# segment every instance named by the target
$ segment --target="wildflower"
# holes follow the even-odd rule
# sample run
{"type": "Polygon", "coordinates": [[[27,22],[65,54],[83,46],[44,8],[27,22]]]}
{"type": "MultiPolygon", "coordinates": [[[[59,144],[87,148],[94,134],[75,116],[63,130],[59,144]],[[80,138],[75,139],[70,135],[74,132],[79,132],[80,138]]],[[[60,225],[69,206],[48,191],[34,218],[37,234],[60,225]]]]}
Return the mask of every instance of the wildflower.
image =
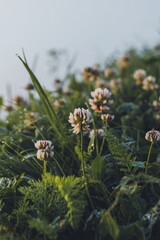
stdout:
{"type": "MultiPolygon", "coordinates": [[[[103,137],[104,135],[104,130],[102,129],[96,129],[96,132],[99,137],[103,137]]],[[[89,138],[93,138],[95,135],[95,130],[93,129],[90,131],[89,138]]]]}
{"type": "Polygon", "coordinates": [[[88,82],[92,82],[98,79],[99,79],[100,72],[99,71],[97,67],[88,67],[84,69],[82,73],[84,80],[88,82]]]}
{"type": "Polygon", "coordinates": [[[33,90],[34,89],[34,85],[32,83],[28,83],[24,88],[27,90],[33,90]]]}
{"type": "Polygon", "coordinates": [[[113,69],[112,68],[108,68],[106,69],[105,69],[104,73],[104,77],[107,78],[112,77],[115,73],[113,69]]]}
{"type": "Polygon", "coordinates": [[[120,89],[121,87],[121,82],[122,82],[120,78],[115,78],[117,79],[111,79],[109,83],[110,89],[111,87],[112,92],[116,94],[120,89]]]}
{"type": "Polygon", "coordinates": [[[25,118],[24,122],[26,126],[26,127],[31,128],[35,128],[34,122],[38,119],[40,118],[38,117],[40,117],[38,113],[31,112],[26,114],[26,120],[25,118]]]}
{"type": "Polygon", "coordinates": [[[151,142],[159,141],[160,139],[160,132],[156,130],[150,130],[152,131],[148,131],[145,136],[145,139],[151,142]]]}
{"type": "Polygon", "coordinates": [[[48,140],[39,140],[34,144],[37,149],[39,150],[44,149],[42,150],[48,149],[52,150],[54,147],[53,145],[52,147],[52,142],[48,140]]]}
{"type": "Polygon", "coordinates": [[[154,117],[157,122],[160,122],[160,114],[156,114],[154,117]]]}
{"type": "Polygon", "coordinates": [[[23,107],[27,105],[26,101],[20,96],[15,96],[15,97],[11,99],[15,102],[14,107],[18,107],[16,106],[20,107],[23,107]]]}
{"type": "Polygon", "coordinates": [[[102,121],[106,122],[111,121],[114,119],[114,115],[106,114],[102,114],[101,117],[102,121]]]}
{"type": "Polygon", "coordinates": [[[105,81],[101,79],[98,79],[95,84],[96,88],[100,88],[104,89],[107,85],[105,81]]]}
{"type": "Polygon", "coordinates": [[[64,98],[60,98],[62,99],[55,100],[53,103],[56,108],[60,108],[67,103],[65,99],[64,98]]]}
{"type": "Polygon", "coordinates": [[[160,102],[159,102],[155,100],[153,102],[153,106],[155,109],[156,110],[160,110],[160,102]]]}
{"type": "Polygon", "coordinates": [[[55,92],[60,93],[61,93],[63,89],[62,86],[56,86],[55,88],[55,92]]]}
{"type": "Polygon", "coordinates": [[[159,87],[155,82],[155,80],[156,82],[155,77],[151,76],[146,77],[143,81],[143,85],[142,88],[145,90],[155,90],[159,88],[159,87]]]}
{"type": "Polygon", "coordinates": [[[3,110],[7,112],[9,112],[13,111],[13,106],[11,105],[7,105],[3,107],[3,110]]]}
{"type": "Polygon", "coordinates": [[[41,149],[37,151],[37,157],[39,160],[46,161],[51,158],[53,157],[54,153],[54,152],[49,149],[41,149]]]}
{"type": "Polygon", "coordinates": [[[130,60],[130,56],[127,54],[123,56],[119,59],[118,60],[117,65],[118,63],[118,66],[120,69],[125,68],[129,65],[130,60]]]}
{"type": "Polygon", "coordinates": [[[69,120],[68,120],[71,124],[71,125],[73,128],[73,132],[77,134],[81,131],[84,131],[89,130],[89,124],[91,121],[91,114],[88,110],[87,108],[87,110],[83,108],[81,109],[82,108],[78,108],[74,110],[74,113],[70,113],[69,118],[69,120]]]}
{"type": "Polygon", "coordinates": [[[89,99],[89,103],[90,103],[92,109],[96,112],[102,112],[106,111],[110,109],[108,106],[109,105],[113,103],[113,100],[109,100],[110,96],[111,96],[111,92],[106,88],[105,89],[97,88],[98,89],[94,89],[96,90],[91,92],[91,97],[92,95],[93,99],[89,99]]]}
{"type": "Polygon", "coordinates": [[[53,81],[57,84],[61,84],[61,80],[57,78],[53,81]]]}
{"type": "Polygon", "coordinates": [[[133,75],[133,77],[136,81],[136,84],[139,85],[143,84],[143,81],[146,76],[146,71],[142,69],[139,69],[135,71],[133,75]]]}

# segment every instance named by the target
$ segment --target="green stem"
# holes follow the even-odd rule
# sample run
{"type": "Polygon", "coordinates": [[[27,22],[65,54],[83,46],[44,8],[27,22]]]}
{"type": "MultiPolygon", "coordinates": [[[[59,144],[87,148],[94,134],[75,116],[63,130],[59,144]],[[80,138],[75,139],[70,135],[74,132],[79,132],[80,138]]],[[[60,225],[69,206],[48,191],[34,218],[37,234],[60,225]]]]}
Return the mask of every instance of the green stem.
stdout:
{"type": "Polygon", "coordinates": [[[109,127],[107,122],[105,121],[101,121],[103,122],[104,134],[102,142],[100,149],[99,156],[101,155],[103,148],[105,140],[105,134],[107,130],[108,126],[109,127]]]}
{"type": "Polygon", "coordinates": [[[146,164],[145,170],[145,174],[147,174],[148,167],[151,153],[153,144],[153,142],[151,142],[151,143],[148,154],[146,164]]]}
{"type": "Polygon", "coordinates": [[[85,179],[85,165],[83,153],[83,132],[81,129],[81,165],[83,178],[85,179]]]}
{"type": "MultiPolygon", "coordinates": [[[[46,219],[47,211],[47,193],[46,178],[46,170],[47,162],[45,159],[43,162],[43,176],[44,188],[45,192],[44,199],[44,216],[46,219]]],[[[44,236],[44,240],[46,240],[46,235],[44,234],[43,238],[44,236]]]]}
{"type": "Polygon", "coordinates": [[[83,132],[81,128],[81,161],[82,173],[84,180],[85,184],[85,188],[88,198],[93,209],[94,209],[94,206],[90,196],[90,193],[89,193],[87,180],[85,174],[85,162],[83,154],[83,132]]]}
{"type": "Polygon", "coordinates": [[[63,176],[65,176],[65,174],[60,165],[56,159],[55,157],[54,159],[60,170],[63,176]]]}
{"type": "Polygon", "coordinates": [[[93,123],[94,132],[95,136],[96,148],[96,153],[98,157],[99,154],[98,141],[97,131],[96,130],[96,126],[92,112],[90,107],[87,102],[86,105],[89,110],[90,111],[93,123]]]}
{"type": "Polygon", "coordinates": [[[102,152],[105,140],[105,136],[104,135],[102,142],[100,150],[99,155],[100,156],[102,152]]]}
{"type": "Polygon", "coordinates": [[[43,162],[43,174],[45,177],[46,173],[46,169],[47,161],[45,159],[43,162]]]}

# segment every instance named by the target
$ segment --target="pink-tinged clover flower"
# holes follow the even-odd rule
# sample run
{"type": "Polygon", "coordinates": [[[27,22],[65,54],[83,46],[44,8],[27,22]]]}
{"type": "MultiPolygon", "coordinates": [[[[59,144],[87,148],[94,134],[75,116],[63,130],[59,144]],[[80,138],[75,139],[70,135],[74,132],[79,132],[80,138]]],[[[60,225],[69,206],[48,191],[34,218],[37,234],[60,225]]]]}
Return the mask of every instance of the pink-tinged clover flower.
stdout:
{"type": "Polygon", "coordinates": [[[146,71],[142,69],[139,69],[135,71],[133,75],[133,77],[136,81],[136,84],[139,85],[143,84],[143,81],[146,76],[146,71]]]}
{"type": "Polygon", "coordinates": [[[54,153],[54,152],[49,149],[41,149],[37,151],[37,157],[39,160],[46,161],[51,158],[53,157],[54,153]]]}
{"type": "Polygon", "coordinates": [[[102,114],[101,117],[102,121],[106,122],[111,121],[114,119],[114,115],[106,114],[102,114]]]}
{"type": "Polygon", "coordinates": [[[38,149],[37,153],[37,157],[39,160],[46,161],[50,158],[52,158],[54,154],[53,150],[54,146],[53,146],[51,141],[47,140],[39,140],[35,143],[35,147],[38,149]]]}
{"type": "Polygon", "coordinates": [[[35,144],[35,146],[38,150],[43,149],[51,149],[51,151],[54,147],[52,144],[52,142],[48,140],[38,140],[35,144]]]}
{"type": "Polygon", "coordinates": [[[143,81],[143,85],[142,88],[145,90],[156,90],[160,87],[156,84],[156,80],[155,77],[151,76],[146,77],[143,81]]]}
{"type": "Polygon", "coordinates": [[[112,104],[113,102],[114,101],[109,99],[111,95],[111,92],[106,88],[102,89],[100,88],[96,88],[98,89],[94,89],[96,90],[91,92],[91,97],[92,95],[93,99],[89,99],[89,102],[91,106],[91,110],[92,109],[96,112],[102,112],[106,111],[110,109],[108,105],[112,104]]]}
{"type": "Polygon", "coordinates": [[[69,120],[68,120],[71,124],[71,125],[73,128],[73,133],[74,133],[78,134],[79,132],[89,130],[89,124],[90,124],[92,120],[91,119],[91,114],[88,109],[80,108],[76,108],[78,109],[75,109],[73,113],[70,113],[69,118],[69,120]]]}
{"type": "Polygon", "coordinates": [[[151,142],[155,142],[160,140],[160,132],[156,130],[151,130],[147,132],[145,136],[145,139],[151,142]]]}

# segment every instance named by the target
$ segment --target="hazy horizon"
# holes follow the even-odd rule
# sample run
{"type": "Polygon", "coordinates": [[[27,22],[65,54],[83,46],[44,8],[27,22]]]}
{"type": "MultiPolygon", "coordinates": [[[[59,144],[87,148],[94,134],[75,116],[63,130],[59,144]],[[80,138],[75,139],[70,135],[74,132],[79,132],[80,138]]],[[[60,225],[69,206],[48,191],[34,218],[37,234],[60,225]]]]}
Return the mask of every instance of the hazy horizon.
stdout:
{"type": "Polygon", "coordinates": [[[90,66],[97,62],[103,62],[107,56],[117,51],[121,53],[131,46],[140,48],[144,45],[153,46],[159,42],[160,38],[159,34],[160,16],[160,1],[156,0],[151,1],[149,0],[134,1],[120,0],[122,1],[114,0],[83,0],[79,1],[70,0],[66,1],[50,0],[43,1],[39,0],[29,0],[25,1],[17,0],[12,1],[8,0],[4,1],[0,0],[0,27],[1,33],[0,58],[1,68],[0,72],[1,86],[0,95],[7,95],[7,85],[12,89],[12,96],[18,94],[24,94],[23,89],[24,85],[29,81],[28,75],[16,55],[17,54],[22,56],[22,46],[31,67],[36,56],[38,56],[38,60],[35,72],[38,78],[42,84],[48,87],[52,87],[53,76],[49,71],[47,52],[52,49],[66,49],[70,56],[70,58],[75,55],[77,56],[75,64],[75,68],[81,69],[86,66],[90,66]]]}

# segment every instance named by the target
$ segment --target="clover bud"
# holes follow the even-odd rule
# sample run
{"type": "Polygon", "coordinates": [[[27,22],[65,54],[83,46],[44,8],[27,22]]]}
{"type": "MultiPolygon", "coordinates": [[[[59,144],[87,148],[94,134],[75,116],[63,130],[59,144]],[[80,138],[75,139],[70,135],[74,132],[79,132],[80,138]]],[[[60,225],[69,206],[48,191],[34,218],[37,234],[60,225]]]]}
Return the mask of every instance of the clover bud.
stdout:
{"type": "Polygon", "coordinates": [[[151,130],[147,132],[145,136],[145,139],[151,142],[155,142],[160,140],[160,132],[156,130],[151,130]]]}

